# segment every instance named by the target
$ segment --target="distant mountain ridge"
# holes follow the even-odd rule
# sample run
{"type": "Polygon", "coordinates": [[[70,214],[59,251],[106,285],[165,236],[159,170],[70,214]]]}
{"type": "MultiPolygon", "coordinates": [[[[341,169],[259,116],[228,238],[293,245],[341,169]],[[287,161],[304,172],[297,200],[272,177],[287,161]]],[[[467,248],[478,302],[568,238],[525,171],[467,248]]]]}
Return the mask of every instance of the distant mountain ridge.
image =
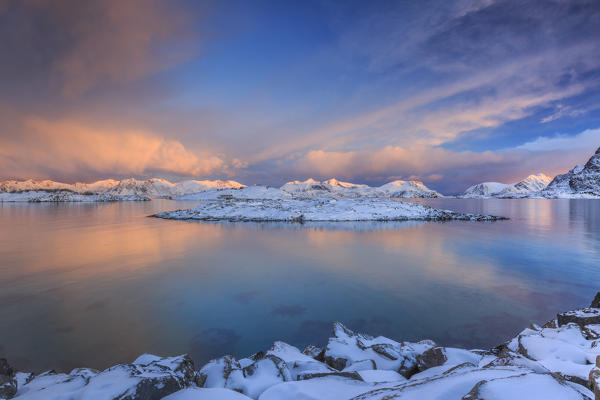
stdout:
{"type": "MultiPolygon", "coordinates": [[[[5,201],[113,201],[146,199],[150,197],[161,198],[199,199],[212,196],[192,196],[197,193],[220,191],[214,196],[224,196],[224,191],[248,190],[239,194],[252,197],[263,196],[270,198],[285,196],[308,197],[349,197],[426,198],[444,197],[440,193],[427,187],[423,182],[411,180],[396,180],[377,187],[340,181],[334,178],[323,181],[318,181],[312,178],[302,181],[295,180],[286,183],[278,189],[265,186],[255,186],[249,187],[233,180],[188,180],[174,183],[158,178],[143,180],[131,178],[120,180],[109,179],[88,183],[79,183],[69,184],[48,180],[0,181],[0,202],[5,201]],[[95,200],[88,195],[96,195],[99,200],[95,200]]],[[[593,156],[584,164],[578,165],[565,174],[558,175],[553,179],[542,173],[531,175],[518,182],[510,184],[495,182],[485,182],[469,187],[462,195],[456,196],[463,198],[600,198],[600,147],[593,156]]]]}
{"type": "Polygon", "coordinates": [[[310,197],[327,197],[331,196],[352,197],[366,196],[377,197],[402,198],[427,198],[444,197],[439,193],[430,189],[419,181],[407,181],[399,180],[393,181],[378,187],[373,187],[366,185],[343,182],[334,178],[321,182],[310,178],[304,181],[294,181],[288,182],[279,188],[283,191],[297,196],[310,197]]]}
{"type": "Polygon", "coordinates": [[[0,192],[9,193],[20,193],[34,191],[43,191],[48,192],[65,191],[83,195],[98,194],[108,194],[114,196],[141,196],[164,197],[174,197],[192,193],[215,189],[239,188],[246,187],[237,181],[209,180],[189,180],[173,183],[163,179],[153,178],[146,180],[139,180],[130,178],[118,181],[111,179],[103,180],[91,183],[79,183],[69,184],[47,180],[33,180],[19,181],[11,180],[0,182],[0,192]]]}
{"type": "Polygon", "coordinates": [[[534,193],[538,193],[546,187],[552,179],[543,173],[539,173],[534,175],[533,174],[518,182],[510,184],[506,184],[497,182],[484,182],[470,187],[459,197],[468,198],[488,198],[492,197],[499,198],[503,198],[526,197],[534,193]]]}

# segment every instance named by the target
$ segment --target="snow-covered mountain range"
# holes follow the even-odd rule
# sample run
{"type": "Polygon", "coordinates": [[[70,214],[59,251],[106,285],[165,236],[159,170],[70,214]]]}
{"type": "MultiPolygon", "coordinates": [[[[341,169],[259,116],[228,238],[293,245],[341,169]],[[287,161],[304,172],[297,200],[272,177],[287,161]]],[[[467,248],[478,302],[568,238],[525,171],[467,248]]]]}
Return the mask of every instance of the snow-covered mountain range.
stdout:
{"type": "Polygon", "coordinates": [[[593,156],[584,164],[578,165],[565,174],[557,175],[542,192],[542,196],[550,198],[561,197],[592,197],[590,198],[600,197],[600,148],[598,148],[593,156]]]}
{"type": "Polygon", "coordinates": [[[407,181],[399,180],[393,181],[378,187],[373,187],[366,185],[343,182],[333,178],[328,180],[320,182],[313,179],[309,179],[304,181],[292,181],[285,184],[280,188],[283,191],[299,197],[365,197],[410,198],[427,198],[444,197],[439,193],[430,189],[421,182],[417,181],[407,181]]]}
{"type": "Polygon", "coordinates": [[[227,189],[231,188],[238,189],[246,186],[234,181],[210,180],[189,180],[173,183],[163,179],[154,178],[146,180],[139,180],[131,178],[118,181],[111,179],[103,180],[91,183],[79,183],[69,184],[47,180],[36,180],[16,181],[12,180],[0,182],[0,201],[107,201],[130,200],[143,200],[148,197],[163,198],[171,198],[191,193],[196,193],[211,190],[227,189]]]}
{"type": "Polygon", "coordinates": [[[471,186],[459,197],[468,198],[489,198],[493,197],[500,198],[516,198],[527,197],[533,194],[538,193],[544,189],[550,182],[551,178],[542,173],[539,173],[535,175],[530,175],[524,179],[518,182],[510,184],[506,184],[497,182],[486,182],[471,186]]]}
{"type": "MultiPolygon", "coordinates": [[[[235,197],[262,198],[274,199],[291,197],[304,198],[353,198],[366,197],[389,198],[435,198],[444,196],[429,188],[421,182],[415,181],[396,180],[377,187],[340,181],[334,178],[323,181],[308,179],[304,181],[289,181],[278,189],[265,186],[246,186],[233,180],[189,180],[173,183],[164,179],[156,178],[141,180],[131,178],[122,180],[107,179],[91,183],[79,183],[69,184],[48,180],[0,181],[0,202],[19,201],[40,202],[51,201],[100,201],[145,200],[152,198],[165,198],[189,200],[215,199],[235,192],[235,197]]],[[[600,198],[600,147],[593,156],[584,164],[578,165],[565,174],[558,175],[553,179],[542,173],[531,175],[518,182],[510,184],[495,182],[486,182],[471,186],[458,198],[600,198]]]]}
{"type": "Polygon", "coordinates": [[[369,197],[404,198],[422,198],[443,197],[440,193],[426,187],[422,182],[397,180],[379,187],[343,182],[333,178],[322,182],[311,179],[288,182],[278,189],[264,186],[256,186],[248,187],[238,182],[230,180],[189,180],[173,183],[163,179],[156,178],[141,180],[131,178],[118,181],[110,179],[89,183],[80,183],[70,184],[46,180],[6,181],[0,182],[0,201],[94,201],[92,195],[103,195],[97,198],[116,200],[142,200],[149,197],[156,198],[173,198],[190,200],[194,199],[199,200],[205,198],[204,192],[215,192],[215,196],[225,195],[224,191],[245,189],[250,197],[269,195],[269,198],[290,196],[304,198],[337,197],[346,198],[369,197]]]}

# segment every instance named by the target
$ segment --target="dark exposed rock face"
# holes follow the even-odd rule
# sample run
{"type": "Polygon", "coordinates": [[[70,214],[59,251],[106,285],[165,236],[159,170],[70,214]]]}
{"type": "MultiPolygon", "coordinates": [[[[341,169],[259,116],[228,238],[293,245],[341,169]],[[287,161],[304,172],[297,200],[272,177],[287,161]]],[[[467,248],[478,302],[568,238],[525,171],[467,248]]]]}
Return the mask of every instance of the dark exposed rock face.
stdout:
{"type": "Polygon", "coordinates": [[[582,327],[586,325],[595,324],[600,324],[600,308],[583,308],[585,309],[576,310],[557,314],[557,319],[559,327],[565,325],[569,323],[575,323],[582,327]]]}
{"type": "Polygon", "coordinates": [[[600,400],[600,354],[596,359],[596,364],[595,368],[590,371],[588,383],[589,388],[594,392],[595,398],[596,400],[600,400]]]}
{"type": "Polygon", "coordinates": [[[359,373],[355,371],[349,372],[340,372],[318,373],[311,373],[303,374],[298,376],[298,380],[305,380],[324,377],[335,376],[347,378],[356,380],[361,381],[363,380],[359,373]]]}
{"type": "Polygon", "coordinates": [[[6,359],[0,359],[0,398],[9,399],[13,397],[17,392],[17,382],[15,378],[15,374],[13,370],[9,365],[6,359]]]}
{"type": "Polygon", "coordinates": [[[595,297],[590,306],[590,308],[600,308],[600,292],[598,292],[595,297]]]}
{"type": "Polygon", "coordinates": [[[552,197],[560,193],[583,194],[600,196],[600,147],[591,158],[582,166],[577,166],[565,174],[557,175],[542,193],[548,197],[552,197]]]}
{"type": "Polygon", "coordinates": [[[419,371],[423,371],[430,368],[442,365],[448,360],[442,347],[434,347],[417,356],[417,365],[419,371]]]}

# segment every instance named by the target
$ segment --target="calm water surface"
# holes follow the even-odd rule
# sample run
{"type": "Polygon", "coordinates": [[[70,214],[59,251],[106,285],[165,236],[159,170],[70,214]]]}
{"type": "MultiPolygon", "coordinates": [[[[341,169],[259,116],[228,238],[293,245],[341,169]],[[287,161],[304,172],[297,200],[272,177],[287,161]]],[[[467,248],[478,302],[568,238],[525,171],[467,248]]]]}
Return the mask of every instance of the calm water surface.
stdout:
{"type": "Polygon", "coordinates": [[[430,338],[442,344],[485,348],[501,343],[531,322],[546,322],[558,311],[587,305],[600,287],[600,200],[473,200],[441,199],[423,201],[436,207],[508,216],[512,220],[500,222],[295,224],[221,224],[162,220],[145,217],[155,212],[194,205],[166,200],[137,203],[85,204],[0,204],[0,355],[20,369],[38,371],[49,369],[66,370],[78,366],[101,368],[121,362],[129,362],[145,351],[165,356],[189,352],[198,363],[229,353],[241,357],[269,347],[274,340],[282,340],[298,346],[326,343],[332,321],[341,321],[356,330],[407,340],[430,338]]]}

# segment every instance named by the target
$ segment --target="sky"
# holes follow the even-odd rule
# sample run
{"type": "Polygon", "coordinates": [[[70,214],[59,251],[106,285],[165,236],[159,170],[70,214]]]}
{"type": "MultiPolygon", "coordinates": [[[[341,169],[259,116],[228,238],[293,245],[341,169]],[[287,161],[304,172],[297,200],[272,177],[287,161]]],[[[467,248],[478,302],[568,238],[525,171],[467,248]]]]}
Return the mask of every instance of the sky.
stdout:
{"type": "Polygon", "coordinates": [[[50,179],[68,182],[130,177],[161,177],[175,181],[192,178],[231,179],[247,184],[279,185],[293,179],[338,179],[376,186],[395,179],[415,179],[450,195],[482,181],[514,182],[539,171],[553,176],[587,160],[600,145],[600,3],[596,0],[497,1],[493,0],[351,1],[283,1],[105,0],[0,0],[0,179],[50,179]]]}

